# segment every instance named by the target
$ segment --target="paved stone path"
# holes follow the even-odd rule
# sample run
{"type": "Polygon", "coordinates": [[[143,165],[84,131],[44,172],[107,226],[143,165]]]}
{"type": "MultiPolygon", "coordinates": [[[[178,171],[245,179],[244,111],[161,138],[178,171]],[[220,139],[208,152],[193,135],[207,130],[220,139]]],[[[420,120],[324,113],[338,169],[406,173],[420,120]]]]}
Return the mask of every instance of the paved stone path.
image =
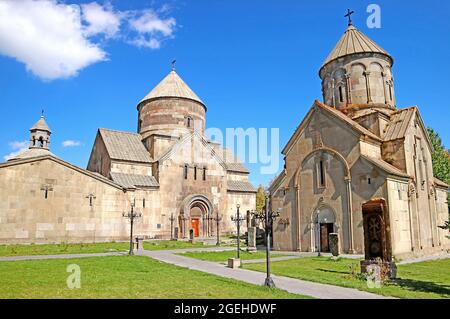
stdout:
{"type": "Polygon", "coordinates": [[[95,257],[118,256],[122,256],[128,254],[126,253],[115,252],[111,252],[109,253],[97,253],[75,254],[66,254],[44,255],[40,255],[22,256],[0,257],[0,261],[16,261],[37,260],[61,259],[87,258],[95,257]]]}
{"type": "MultiPolygon", "coordinates": [[[[243,281],[248,283],[260,285],[264,283],[265,277],[264,273],[243,269],[230,269],[219,263],[204,261],[183,256],[177,255],[180,251],[149,251],[145,250],[138,253],[141,255],[146,256],[168,263],[182,267],[236,280],[243,281]]],[[[316,283],[290,278],[279,276],[272,276],[277,287],[292,293],[304,295],[322,299],[382,299],[386,297],[354,289],[346,288],[330,285],[316,283]]]]}
{"type": "Polygon", "coordinates": [[[415,263],[427,261],[438,260],[450,258],[450,253],[448,253],[446,254],[437,255],[433,256],[429,256],[414,258],[405,260],[398,263],[396,264],[398,265],[402,265],[415,263]]]}

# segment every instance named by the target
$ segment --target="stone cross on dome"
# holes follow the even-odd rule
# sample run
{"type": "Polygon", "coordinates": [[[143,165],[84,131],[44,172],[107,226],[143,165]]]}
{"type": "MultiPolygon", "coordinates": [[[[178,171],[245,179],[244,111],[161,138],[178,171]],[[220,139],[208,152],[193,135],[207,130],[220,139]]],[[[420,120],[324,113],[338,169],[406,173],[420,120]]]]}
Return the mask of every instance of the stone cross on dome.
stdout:
{"type": "Polygon", "coordinates": [[[343,17],[347,17],[348,19],[348,24],[349,26],[353,24],[352,23],[351,15],[354,14],[354,11],[350,10],[351,9],[347,9],[347,14],[343,17]]]}

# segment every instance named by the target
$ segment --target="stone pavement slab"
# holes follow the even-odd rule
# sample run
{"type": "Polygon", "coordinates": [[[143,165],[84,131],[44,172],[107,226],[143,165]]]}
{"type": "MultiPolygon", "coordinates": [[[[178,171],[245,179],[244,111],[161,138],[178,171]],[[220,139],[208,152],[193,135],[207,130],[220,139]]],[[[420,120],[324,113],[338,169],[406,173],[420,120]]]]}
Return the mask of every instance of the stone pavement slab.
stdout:
{"type": "MultiPolygon", "coordinates": [[[[213,262],[203,261],[174,254],[179,251],[144,251],[139,252],[140,255],[146,256],[168,263],[182,267],[236,280],[258,285],[262,285],[266,279],[264,273],[243,269],[232,269],[228,268],[223,265],[213,262]]],[[[310,296],[315,298],[326,299],[391,299],[383,296],[361,291],[354,289],[305,281],[296,279],[279,276],[273,276],[276,287],[292,293],[310,296]]]]}

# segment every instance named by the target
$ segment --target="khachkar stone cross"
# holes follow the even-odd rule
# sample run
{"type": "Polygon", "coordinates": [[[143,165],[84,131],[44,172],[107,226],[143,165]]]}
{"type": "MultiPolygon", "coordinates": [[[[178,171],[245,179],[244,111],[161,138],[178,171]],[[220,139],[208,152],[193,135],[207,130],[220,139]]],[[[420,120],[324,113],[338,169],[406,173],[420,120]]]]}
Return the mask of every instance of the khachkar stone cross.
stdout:
{"type": "Polygon", "coordinates": [[[351,16],[355,12],[349,9],[347,9],[347,14],[344,16],[348,18],[348,24],[349,26],[352,25],[352,21],[351,16]]]}

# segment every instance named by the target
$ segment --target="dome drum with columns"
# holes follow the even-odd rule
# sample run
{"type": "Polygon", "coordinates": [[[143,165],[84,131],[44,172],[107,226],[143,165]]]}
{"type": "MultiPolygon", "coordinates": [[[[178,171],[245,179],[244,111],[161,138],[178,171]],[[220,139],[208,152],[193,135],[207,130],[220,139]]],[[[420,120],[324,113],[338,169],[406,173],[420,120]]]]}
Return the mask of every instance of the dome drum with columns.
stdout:
{"type": "Polygon", "coordinates": [[[324,103],[346,112],[354,113],[367,108],[375,108],[391,110],[395,110],[395,100],[392,71],[393,59],[387,52],[350,24],[342,37],[324,63],[320,70],[319,74],[322,81],[322,87],[324,103]]]}

